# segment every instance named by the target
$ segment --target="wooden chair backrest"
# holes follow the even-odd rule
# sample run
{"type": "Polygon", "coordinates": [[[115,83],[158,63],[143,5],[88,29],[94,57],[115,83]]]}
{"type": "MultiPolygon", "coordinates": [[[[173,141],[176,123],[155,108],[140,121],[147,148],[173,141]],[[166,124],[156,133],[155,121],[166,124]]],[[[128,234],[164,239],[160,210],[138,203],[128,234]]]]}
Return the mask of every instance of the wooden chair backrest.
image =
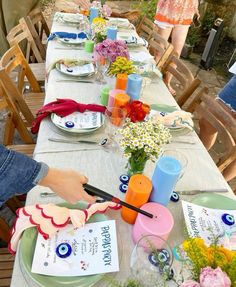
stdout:
{"type": "Polygon", "coordinates": [[[168,72],[180,83],[184,91],[193,81],[194,79],[194,77],[192,73],[188,67],[184,64],[182,60],[177,57],[177,55],[173,54],[172,54],[166,62],[164,67],[162,71],[164,75],[165,74],[168,72]]]}
{"type": "Polygon", "coordinates": [[[47,24],[45,19],[40,8],[37,8],[33,10],[24,18],[26,23],[35,42],[44,60],[45,60],[46,56],[46,52],[45,45],[44,47],[42,40],[43,42],[44,33],[47,38],[50,34],[50,31],[47,24]]]}
{"type": "Polygon", "coordinates": [[[137,32],[139,36],[144,38],[145,40],[149,41],[152,36],[152,34],[156,29],[156,25],[149,19],[145,16],[141,19],[141,20],[137,28],[137,32]]]}
{"type": "Polygon", "coordinates": [[[24,80],[26,76],[32,91],[37,93],[41,91],[39,85],[28,64],[21,50],[17,44],[8,50],[3,56],[0,61],[0,87],[3,92],[3,96],[7,102],[8,110],[10,111],[9,118],[10,116],[15,127],[19,132],[25,143],[32,143],[34,142],[30,132],[26,128],[31,126],[34,119],[33,115],[25,101],[23,96],[24,84],[24,80]],[[11,79],[10,74],[17,68],[19,72],[18,82],[16,83],[11,79]]]}
{"type": "Polygon", "coordinates": [[[7,36],[7,39],[10,45],[10,46],[14,46],[16,44],[21,45],[19,44],[24,44],[25,41],[26,43],[26,50],[25,57],[28,62],[36,62],[40,63],[44,62],[44,59],[40,52],[28,27],[24,18],[19,19],[19,24],[11,29],[7,36]]]}
{"type": "Polygon", "coordinates": [[[158,32],[154,31],[151,36],[148,47],[150,53],[154,56],[157,66],[160,70],[162,70],[166,62],[170,58],[174,51],[174,48],[172,44],[171,44],[159,35],[158,32]]]}
{"type": "Polygon", "coordinates": [[[235,119],[225,110],[221,106],[218,101],[217,101],[209,95],[204,93],[201,98],[200,104],[196,107],[195,112],[197,113],[198,117],[206,120],[217,130],[222,142],[222,147],[224,147],[224,151],[220,155],[219,161],[218,161],[217,165],[221,172],[234,160],[236,159],[236,146],[235,142],[236,136],[236,126],[235,119]]]}

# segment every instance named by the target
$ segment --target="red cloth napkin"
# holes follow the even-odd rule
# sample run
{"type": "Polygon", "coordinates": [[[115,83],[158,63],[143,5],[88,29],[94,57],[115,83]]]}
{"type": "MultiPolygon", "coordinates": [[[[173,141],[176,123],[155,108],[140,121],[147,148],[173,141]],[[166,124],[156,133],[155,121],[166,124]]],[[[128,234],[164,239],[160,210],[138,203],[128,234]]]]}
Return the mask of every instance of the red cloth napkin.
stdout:
{"type": "Polygon", "coordinates": [[[37,112],[36,118],[32,124],[31,131],[34,135],[38,132],[41,121],[51,113],[55,113],[59,116],[63,117],[73,113],[73,112],[78,111],[82,113],[86,111],[87,110],[95,112],[99,112],[104,113],[106,109],[106,107],[101,105],[93,104],[82,104],[70,99],[57,99],[56,101],[49,103],[45,105],[40,109],[37,112]]]}

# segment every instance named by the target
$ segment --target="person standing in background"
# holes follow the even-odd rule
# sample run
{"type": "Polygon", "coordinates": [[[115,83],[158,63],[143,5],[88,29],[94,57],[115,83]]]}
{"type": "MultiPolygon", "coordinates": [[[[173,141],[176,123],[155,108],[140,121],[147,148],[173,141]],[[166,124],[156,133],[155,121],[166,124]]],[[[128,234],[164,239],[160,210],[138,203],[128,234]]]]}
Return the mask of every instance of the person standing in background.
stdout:
{"type": "MultiPolygon", "coordinates": [[[[162,37],[168,41],[171,36],[171,42],[174,47],[174,51],[180,56],[182,50],[188,33],[189,28],[193,20],[194,15],[197,14],[199,18],[198,8],[199,2],[198,0],[159,0],[157,5],[157,9],[154,22],[158,28],[158,32],[162,37]]],[[[174,89],[170,86],[171,76],[172,75],[168,74],[166,76],[165,82],[170,92],[175,95],[174,89]]]]}

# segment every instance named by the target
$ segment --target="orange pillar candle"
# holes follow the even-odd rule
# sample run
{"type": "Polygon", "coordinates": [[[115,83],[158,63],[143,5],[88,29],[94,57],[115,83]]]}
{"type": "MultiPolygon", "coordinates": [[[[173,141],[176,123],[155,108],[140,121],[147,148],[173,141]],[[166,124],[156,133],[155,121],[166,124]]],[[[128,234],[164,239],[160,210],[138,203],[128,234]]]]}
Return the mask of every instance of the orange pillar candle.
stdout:
{"type": "Polygon", "coordinates": [[[127,83],[128,79],[128,75],[126,74],[117,74],[116,81],[116,89],[126,90],[127,83]]]}
{"type": "MultiPolygon", "coordinates": [[[[143,205],[148,202],[149,197],[151,193],[152,188],[152,184],[151,180],[144,175],[142,174],[136,174],[131,177],[128,185],[128,189],[126,193],[125,199],[125,203],[126,202],[139,208],[143,205]]],[[[125,207],[122,207],[121,213],[122,217],[127,223],[134,224],[137,216],[137,212],[134,211],[125,207]]]]}
{"type": "Polygon", "coordinates": [[[116,94],[114,98],[114,103],[112,109],[112,116],[111,114],[112,120],[112,124],[117,125],[115,126],[120,126],[122,119],[125,118],[125,107],[128,103],[130,99],[130,97],[126,94],[116,94]],[[123,108],[123,112],[122,110],[123,108]]]}

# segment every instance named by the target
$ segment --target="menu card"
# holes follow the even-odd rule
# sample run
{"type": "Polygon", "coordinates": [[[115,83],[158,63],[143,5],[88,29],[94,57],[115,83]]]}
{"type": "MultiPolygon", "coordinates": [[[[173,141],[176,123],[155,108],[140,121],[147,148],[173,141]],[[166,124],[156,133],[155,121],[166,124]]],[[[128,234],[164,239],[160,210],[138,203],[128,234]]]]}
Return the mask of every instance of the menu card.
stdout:
{"type": "Polygon", "coordinates": [[[236,250],[236,224],[229,225],[225,224],[223,220],[222,221],[222,216],[228,214],[236,220],[236,210],[222,210],[203,207],[195,204],[184,201],[182,201],[182,206],[184,214],[186,224],[188,232],[191,237],[198,237],[203,238],[206,243],[208,244],[212,243],[212,237],[213,235],[217,237],[219,236],[219,244],[222,244],[229,249],[236,250]]]}
{"type": "Polygon", "coordinates": [[[102,124],[102,114],[99,112],[88,112],[90,111],[82,113],[78,112],[75,112],[67,116],[63,117],[57,116],[55,113],[53,116],[53,123],[62,127],[65,128],[71,129],[71,127],[68,128],[68,122],[74,123],[73,124],[73,128],[76,129],[90,129],[100,127],[102,124]]]}
{"type": "Polygon", "coordinates": [[[40,274],[56,276],[80,276],[113,272],[119,271],[117,244],[116,228],[114,220],[106,221],[87,224],[82,228],[78,229],[74,229],[72,225],[69,225],[55,235],[51,239],[45,240],[42,235],[38,234],[32,266],[32,272],[40,274]],[[56,247],[62,243],[67,243],[72,247],[72,252],[67,258],[60,258],[56,253],[56,247]]]}

